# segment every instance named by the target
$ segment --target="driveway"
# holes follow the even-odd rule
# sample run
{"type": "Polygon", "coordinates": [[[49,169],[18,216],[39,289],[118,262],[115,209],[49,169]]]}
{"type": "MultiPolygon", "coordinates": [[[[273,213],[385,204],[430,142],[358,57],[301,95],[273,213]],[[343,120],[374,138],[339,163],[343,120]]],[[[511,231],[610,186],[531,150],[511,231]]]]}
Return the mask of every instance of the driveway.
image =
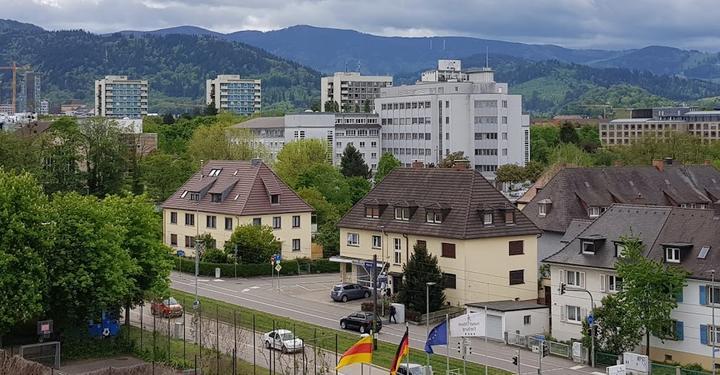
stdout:
{"type": "MultiPolygon", "coordinates": [[[[321,275],[289,276],[281,277],[278,284],[277,278],[266,277],[242,279],[225,278],[218,280],[201,276],[198,282],[198,291],[200,295],[253,309],[312,323],[321,326],[339,330],[339,319],[354,311],[358,311],[363,300],[357,300],[346,303],[333,302],[329,296],[330,288],[341,280],[339,274],[325,274],[321,275]]],[[[517,348],[498,343],[472,339],[472,354],[468,356],[468,360],[517,373],[517,367],[512,364],[512,356],[517,353],[517,348]]],[[[601,369],[595,369],[562,358],[551,356],[542,359],[542,372],[564,374],[605,374],[601,369]]],[[[193,275],[174,273],[171,275],[172,287],[190,293],[195,293],[195,279],[193,275]]],[[[380,340],[397,344],[404,333],[404,325],[386,324],[378,335],[380,340]]],[[[525,350],[521,350],[520,358],[522,374],[537,374],[538,366],[538,355],[525,350]]],[[[426,334],[425,327],[410,325],[410,343],[413,348],[424,349],[426,334]]],[[[451,338],[450,349],[450,357],[461,358],[456,349],[458,340],[451,338]]],[[[437,353],[445,355],[446,349],[440,346],[435,348],[437,353]]]]}

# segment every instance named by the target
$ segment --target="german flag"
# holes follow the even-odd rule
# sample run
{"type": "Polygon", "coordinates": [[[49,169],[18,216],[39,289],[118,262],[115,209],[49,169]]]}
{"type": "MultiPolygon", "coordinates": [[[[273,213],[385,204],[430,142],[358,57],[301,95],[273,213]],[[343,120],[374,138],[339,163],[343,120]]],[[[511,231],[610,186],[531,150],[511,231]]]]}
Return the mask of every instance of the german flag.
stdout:
{"type": "Polygon", "coordinates": [[[403,357],[409,355],[409,334],[407,326],[406,331],[400,342],[398,347],[390,369],[390,375],[396,375],[399,367],[401,363],[403,357]]]}
{"type": "Polygon", "coordinates": [[[344,352],[336,367],[338,369],[356,363],[372,363],[373,340],[371,336],[366,336],[360,340],[344,352]]]}

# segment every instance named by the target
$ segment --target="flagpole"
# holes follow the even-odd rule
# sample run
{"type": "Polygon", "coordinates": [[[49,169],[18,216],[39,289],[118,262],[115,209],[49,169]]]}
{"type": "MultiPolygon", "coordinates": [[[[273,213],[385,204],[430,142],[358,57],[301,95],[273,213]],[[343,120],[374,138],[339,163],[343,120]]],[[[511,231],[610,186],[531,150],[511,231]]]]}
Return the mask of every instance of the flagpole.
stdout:
{"type": "Polygon", "coordinates": [[[410,352],[409,341],[409,326],[407,320],[406,323],[406,327],[407,343],[408,352],[406,356],[406,369],[409,373],[410,368],[409,363],[410,352]]]}
{"type": "Polygon", "coordinates": [[[446,375],[450,373],[450,356],[449,354],[450,338],[449,314],[446,314],[446,375]]]}

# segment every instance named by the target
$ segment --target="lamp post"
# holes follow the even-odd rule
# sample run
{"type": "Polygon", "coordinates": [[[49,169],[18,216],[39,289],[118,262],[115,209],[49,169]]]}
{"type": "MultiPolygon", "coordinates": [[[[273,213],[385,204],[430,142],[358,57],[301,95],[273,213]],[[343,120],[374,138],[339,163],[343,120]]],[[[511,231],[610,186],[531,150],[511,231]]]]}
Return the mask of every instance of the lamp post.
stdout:
{"type": "Polygon", "coordinates": [[[712,318],[711,322],[712,326],[711,330],[712,358],[712,374],[716,375],[716,343],[717,339],[716,336],[717,332],[715,328],[715,303],[714,299],[715,281],[715,271],[714,269],[706,271],[711,274],[711,284],[709,296],[709,300],[711,307],[711,314],[712,318]]]}
{"type": "MultiPolygon", "coordinates": [[[[235,244],[234,249],[234,275],[235,279],[237,279],[237,274],[238,256],[238,246],[239,245],[235,244]]],[[[235,280],[236,281],[237,283],[237,280],[235,280]]]]}
{"type": "MultiPolygon", "coordinates": [[[[429,319],[430,309],[429,292],[430,286],[436,285],[436,282],[426,282],[426,337],[430,336],[429,335],[429,319]]],[[[430,363],[430,354],[426,352],[426,369],[429,369],[430,363]]]]}

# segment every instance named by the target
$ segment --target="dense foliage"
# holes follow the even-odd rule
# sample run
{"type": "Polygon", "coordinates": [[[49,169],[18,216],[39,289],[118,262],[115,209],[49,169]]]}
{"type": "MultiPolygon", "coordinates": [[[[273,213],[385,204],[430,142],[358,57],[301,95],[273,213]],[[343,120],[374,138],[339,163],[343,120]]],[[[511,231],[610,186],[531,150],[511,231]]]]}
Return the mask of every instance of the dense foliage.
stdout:
{"type": "Polygon", "coordinates": [[[239,260],[244,263],[259,264],[268,261],[272,255],[280,253],[281,244],[275,237],[271,227],[266,225],[260,225],[246,224],[237,226],[233,232],[229,240],[225,243],[224,250],[227,255],[234,255],[237,246],[239,260]]]}
{"type": "Polygon", "coordinates": [[[429,287],[429,308],[431,312],[439,310],[445,302],[445,297],[443,289],[443,277],[440,269],[438,265],[438,260],[436,256],[429,253],[426,246],[419,244],[414,246],[414,250],[410,256],[410,259],[403,265],[403,275],[402,284],[398,296],[398,300],[406,306],[410,311],[419,312],[425,312],[427,308],[426,283],[431,282],[436,284],[429,287]]]}

